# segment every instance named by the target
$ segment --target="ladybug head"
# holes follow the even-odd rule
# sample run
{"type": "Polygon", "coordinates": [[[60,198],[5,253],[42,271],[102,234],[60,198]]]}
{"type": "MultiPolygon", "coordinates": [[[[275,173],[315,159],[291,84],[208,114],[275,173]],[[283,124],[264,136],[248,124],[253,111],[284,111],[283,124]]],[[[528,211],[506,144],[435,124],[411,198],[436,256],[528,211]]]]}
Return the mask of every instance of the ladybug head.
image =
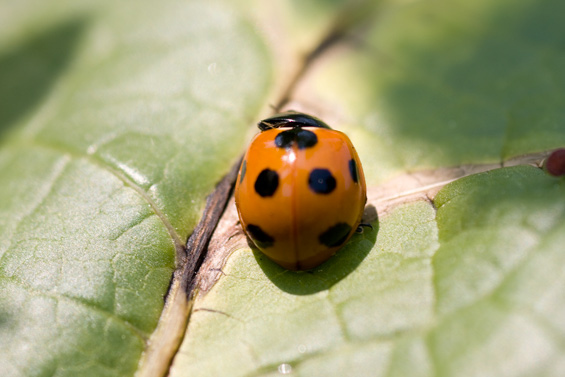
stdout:
{"type": "Polygon", "coordinates": [[[282,127],[290,127],[294,128],[309,127],[316,127],[320,128],[331,129],[328,125],[319,119],[307,114],[294,111],[286,111],[288,112],[281,113],[265,119],[258,123],[258,127],[262,132],[270,129],[282,127]]]}

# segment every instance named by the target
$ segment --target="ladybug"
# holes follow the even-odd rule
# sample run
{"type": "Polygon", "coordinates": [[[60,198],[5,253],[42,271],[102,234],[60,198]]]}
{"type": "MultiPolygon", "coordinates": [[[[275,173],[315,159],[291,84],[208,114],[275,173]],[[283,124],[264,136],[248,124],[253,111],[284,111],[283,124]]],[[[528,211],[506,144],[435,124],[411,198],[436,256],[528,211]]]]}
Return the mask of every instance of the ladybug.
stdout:
{"type": "Polygon", "coordinates": [[[312,116],[296,112],[285,112],[261,121],[258,126],[261,131],[252,141],[244,157],[239,171],[234,194],[240,221],[246,234],[265,255],[284,268],[292,270],[305,270],[312,269],[328,259],[346,243],[359,226],[366,201],[366,188],[364,175],[359,158],[349,138],[343,133],[332,129],[322,121],[312,116]]]}

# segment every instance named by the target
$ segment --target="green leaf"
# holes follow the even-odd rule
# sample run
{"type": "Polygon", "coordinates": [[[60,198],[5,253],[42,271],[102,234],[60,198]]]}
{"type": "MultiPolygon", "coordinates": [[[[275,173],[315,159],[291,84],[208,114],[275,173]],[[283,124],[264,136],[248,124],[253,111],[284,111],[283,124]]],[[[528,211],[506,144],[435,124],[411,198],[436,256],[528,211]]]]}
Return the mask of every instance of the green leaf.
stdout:
{"type": "MultiPolygon", "coordinates": [[[[557,376],[563,374],[563,275],[560,271],[565,213],[565,188],[562,180],[557,180],[530,166],[502,169],[465,178],[442,189],[432,203],[421,201],[396,207],[378,218],[378,231],[357,236],[333,258],[312,272],[295,273],[282,270],[257,252],[237,244],[214,285],[198,297],[183,344],[172,365],[172,376],[217,375],[254,376],[278,375],[292,370],[292,375],[459,376],[507,375],[557,376]]],[[[463,165],[504,164],[511,159],[526,161],[522,154],[544,152],[565,144],[565,118],[562,112],[562,25],[554,16],[562,6],[555,1],[450,2],[427,1],[367,10],[359,29],[347,24],[348,38],[339,41],[317,59],[300,79],[289,104],[318,114],[335,127],[347,131],[359,151],[371,189],[401,173],[463,165]]],[[[403,180],[390,197],[411,191],[403,180]]],[[[368,203],[381,208],[380,197],[368,203]]],[[[355,11],[337,17],[354,17],[355,11]]],[[[454,177],[449,170],[443,179],[454,177]]]]}
{"type": "Polygon", "coordinates": [[[563,312],[565,305],[563,298],[563,275],[560,267],[564,261],[562,246],[565,239],[565,182],[548,176],[536,168],[517,167],[494,171],[464,179],[445,188],[437,195],[439,237],[441,245],[434,258],[437,314],[445,320],[430,334],[430,346],[439,374],[452,375],[463,369],[466,376],[481,370],[481,375],[558,375],[563,373],[563,312]]]}
{"type": "Polygon", "coordinates": [[[211,291],[198,300],[188,328],[187,337],[173,365],[173,376],[234,375],[268,375],[289,365],[294,375],[302,376],[373,375],[415,376],[450,375],[558,375],[563,372],[563,299],[562,246],[565,239],[565,182],[548,176],[536,167],[516,167],[496,170],[468,177],[448,185],[438,194],[434,203],[420,202],[400,206],[379,222],[379,229],[357,236],[333,258],[312,272],[288,272],[248,249],[237,250],[230,258],[221,278],[211,291]]]}
{"type": "Polygon", "coordinates": [[[303,79],[294,101],[305,103],[335,119],[350,136],[361,157],[369,183],[378,184],[400,173],[421,169],[500,162],[523,154],[539,152],[565,145],[563,86],[565,82],[563,43],[563,26],[556,15],[565,10],[562,1],[505,0],[497,1],[480,0],[476,1],[423,1],[376,9],[376,13],[367,15],[363,25],[369,30],[354,30],[351,37],[321,59],[303,79]]]}
{"type": "Polygon", "coordinates": [[[248,124],[255,116],[270,86],[269,56],[251,23],[230,7],[219,4],[165,2],[132,4],[85,2],[70,6],[62,1],[45,6],[40,1],[18,6],[4,2],[0,7],[0,14],[13,16],[4,26],[0,46],[0,214],[0,373],[4,376],[68,375],[117,376],[132,375],[160,316],[176,259],[182,257],[183,245],[199,217],[205,197],[243,149],[248,124]]]}
{"type": "MultiPolygon", "coordinates": [[[[447,182],[473,171],[527,162],[565,144],[562,2],[556,0],[446,1],[272,1],[112,2],[100,1],[0,2],[0,374],[8,376],[128,376],[150,372],[145,363],[153,347],[185,337],[172,363],[171,375],[295,375],[486,376],[560,376],[565,374],[563,344],[565,309],[562,256],[565,192],[563,179],[551,178],[535,167],[508,167],[456,180],[434,195],[447,182]],[[256,122],[271,111],[269,105],[309,112],[350,135],[361,157],[369,186],[368,212],[376,208],[379,212],[372,229],[356,235],[335,257],[311,272],[287,272],[246,246],[231,205],[211,244],[223,251],[199,273],[202,279],[186,331],[162,335],[176,305],[188,307],[173,271],[183,262],[185,241],[200,218],[206,196],[243,151],[256,122]]],[[[160,363],[166,366],[172,361],[161,355],[160,363]]]]}

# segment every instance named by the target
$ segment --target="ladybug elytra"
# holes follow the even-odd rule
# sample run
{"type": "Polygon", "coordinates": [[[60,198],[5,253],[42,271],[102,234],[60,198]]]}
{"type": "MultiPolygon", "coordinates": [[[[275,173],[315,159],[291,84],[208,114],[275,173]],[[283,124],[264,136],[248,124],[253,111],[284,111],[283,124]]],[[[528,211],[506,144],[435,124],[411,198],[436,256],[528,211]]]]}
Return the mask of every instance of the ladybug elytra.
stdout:
{"type": "Polygon", "coordinates": [[[349,138],[341,132],[332,129],[319,119],[302,113],[286,112],[263,120],[258,125],[261,131],[252,141],[243,159],[236,183],[235,199],[241,224],[245,232],[259,250],[282,267],[293,270],[305,270],[313,268],[325,261],[347,242],[359,225],[366,201],[365,178],[359,158],[349,138]]]}

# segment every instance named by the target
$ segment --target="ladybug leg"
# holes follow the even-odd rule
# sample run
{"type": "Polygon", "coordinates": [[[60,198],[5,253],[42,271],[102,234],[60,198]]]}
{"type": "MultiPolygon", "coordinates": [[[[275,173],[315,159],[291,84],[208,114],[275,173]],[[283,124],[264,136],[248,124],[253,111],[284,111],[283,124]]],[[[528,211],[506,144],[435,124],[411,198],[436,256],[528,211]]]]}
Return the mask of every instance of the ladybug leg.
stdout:
{"type": "Polygon", "coordinates": [[[360,223],[356,230],[356,233],[362,234],[364,232],[364,228],[367,227],[373,230],[373,226],[371,224],[365,223],[360,223]]]}

